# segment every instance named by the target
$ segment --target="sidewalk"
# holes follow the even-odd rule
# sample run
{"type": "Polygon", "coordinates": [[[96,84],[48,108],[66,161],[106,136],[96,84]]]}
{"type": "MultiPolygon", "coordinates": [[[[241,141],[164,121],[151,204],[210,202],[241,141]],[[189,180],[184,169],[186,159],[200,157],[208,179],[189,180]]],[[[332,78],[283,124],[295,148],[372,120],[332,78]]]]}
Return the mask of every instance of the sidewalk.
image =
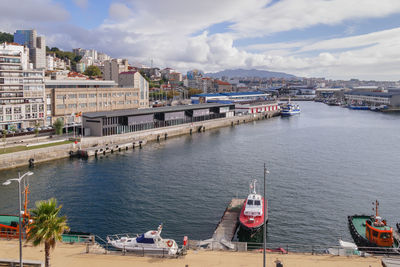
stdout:
{"type": "MultiPolygon", "coordinates": [[[[98,267],[119,266],[164,267],[212,267],[216,266],[227,267],[262,266],[263,258],[262,253],[250,252],[198,251],[189,250],[186,256],[175,259],[169,259],[133,256],[86,254],[86,246],[77,244],[74,245],[57,243],[56,249],[51,251],[51,265],[57,267],[71,266],[78,267],[94,266],[98,267]]],[[[345,267],[349,266],[356,267],[381,267],[381,257],[349,257],[326,255],[316,255],[293,253],[285,255],[271,253],[267,253],[267,267],[275,267],[274,261],[278,259],[282,262],[283,266],[300,267],[314,267],[321,266],[334,267],[338,266],[345,267]]],[[[0,240],[0,258],[5,259],[18,259],[19,252],[17,240],[8,241],[0,240]]],[[[23,246],[23,251],[24,259],[37,260],[44,261],[44,250],[43,246],[37,247],[33,247],[29,244],[23,246]]]]}

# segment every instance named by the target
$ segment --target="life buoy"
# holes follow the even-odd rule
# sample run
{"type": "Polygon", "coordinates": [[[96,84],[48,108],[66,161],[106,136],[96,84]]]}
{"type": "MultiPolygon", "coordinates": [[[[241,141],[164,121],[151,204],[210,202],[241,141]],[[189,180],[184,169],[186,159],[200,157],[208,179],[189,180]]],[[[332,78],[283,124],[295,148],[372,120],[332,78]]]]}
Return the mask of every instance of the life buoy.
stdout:
{"type": "Polygon", "coordinates": [[[173,243],[171,240],[168,240],[166,243],[168,247],[172,247],[173,243]]]}

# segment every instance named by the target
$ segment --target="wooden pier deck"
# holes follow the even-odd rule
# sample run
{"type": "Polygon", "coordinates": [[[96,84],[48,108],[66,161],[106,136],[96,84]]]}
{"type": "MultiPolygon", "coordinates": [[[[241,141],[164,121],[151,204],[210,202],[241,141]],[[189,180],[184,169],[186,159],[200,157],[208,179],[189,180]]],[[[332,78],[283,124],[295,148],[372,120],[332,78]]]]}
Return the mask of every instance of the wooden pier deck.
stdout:
{"type": "Polygon", "coordinates": [[[238,218],[242,207],[244,203],[245,199],[239,199],[235,198],[231,200],[231,201],[225,211],[213,234],[212,239],[221,243],[225,243],[229,244],[233,239],[239,223],[238,218]]]}

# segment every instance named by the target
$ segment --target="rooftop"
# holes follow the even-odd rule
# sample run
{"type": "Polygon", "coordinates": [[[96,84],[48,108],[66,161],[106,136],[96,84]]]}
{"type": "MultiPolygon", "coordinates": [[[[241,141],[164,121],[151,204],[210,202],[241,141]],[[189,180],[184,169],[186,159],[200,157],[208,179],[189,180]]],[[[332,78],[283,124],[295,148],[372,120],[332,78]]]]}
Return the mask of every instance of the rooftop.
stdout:
{"type": "Polygon", "coordinates": [[[68,85],[72,86],[77,85],[90,85],[94,86],[95,85],[104,86],[115,87],[117,84],[112,80],[107,81],[101,80],[70,80],[64,79],[66,80],[46,80],[45,83],[46,86],[51,86],[51,85],[55,86],[60,85],[68,85]]]}
{"type": "Polygon", "coordinates": [[[91,118],[111,117],[120,116],[131,116],[144,115],[158,113],[174,112],[190,110],[203,109],[211,108],[216,107],[220,107],[231,106],[231,104],[226,104],[209,103],[205,104],[185,105],[173,106],[169,106],[153,108],[139,109],[129,109],[110,111],[94,112],[84,113],[82,117],[91,118]]]}
{"type": "Polygon", "coordinates": [[[389,92],[391,93],[383,92],[379,92],[361,91],[353,91],[345,93],[347,95],[355,95],[368,96],[381,97],[385,97],[390,98],[395,95],[400,95],[400,92],[389,92]]]}

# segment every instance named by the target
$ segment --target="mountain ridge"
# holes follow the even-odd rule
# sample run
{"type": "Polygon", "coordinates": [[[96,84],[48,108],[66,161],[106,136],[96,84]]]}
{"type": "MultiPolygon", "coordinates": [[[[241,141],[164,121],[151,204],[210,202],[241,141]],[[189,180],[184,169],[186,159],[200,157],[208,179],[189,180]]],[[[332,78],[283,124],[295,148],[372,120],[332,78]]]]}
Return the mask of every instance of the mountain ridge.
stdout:
{"type": "Polygon", "coordinates": [[[286,78],[284,79],[296,78],[296,76],[291,74],[289,74],[282,72],[275,72],[262,70],[252,69],[229,69],[225,70],[213,73],[206,73],[205,75],[206,77],[217,78],[222,78],[222,76],[225,76],[230,78],[233,77],[249,77],[270,78],[286,78]]]}

